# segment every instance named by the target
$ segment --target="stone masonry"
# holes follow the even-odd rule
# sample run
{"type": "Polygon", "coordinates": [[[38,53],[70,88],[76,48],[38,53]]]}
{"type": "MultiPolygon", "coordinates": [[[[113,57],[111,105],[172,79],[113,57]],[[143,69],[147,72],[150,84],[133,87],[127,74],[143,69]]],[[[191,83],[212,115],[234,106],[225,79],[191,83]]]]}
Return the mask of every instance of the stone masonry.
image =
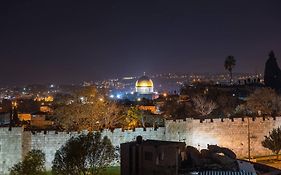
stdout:
{"type": "MultiPolygon", "coordinates": [[[[121,143],[127,142],[135,140],[138,135],[142,135],[144,139],[149,139],[175,141],[180,141],[200,149],[206,148],[208,144],[215,144],[230,148],[241,158],[248,156],[248,130],[250,135],[250,148],[251,156],[259,156],[272,154],[270,151],[262,147],[261,142],[268,133],[274,128],[276,128],[281,125],[281,117],[277,117],[275,120],[272,118],[257,118],[254,120],[250,119],[250,120],[239,118],[231,120],[232,119],[224,119],[223,123],[220,119],[202,121],[193,119],[179,120],[167,120],[164,127],[159,128],[156,130],[147,127],[145,131],[143,128],[136,128],[135,131],[130,130],[124,131],[120,129],[116,129],[112,132],[108,130],[104,130],[102,133],[103,136],[107,136],[112,142],[114,146],[119,147],[121,143]]],[[[0,175],[9,173],[9,169],[16,163],[22,160],[25,154],[32,149],[38,149],[43,151],[46,156],[46,167],[50,171],[55,153],[69,138],[81,134],[77,132],[57,132],[53,131],[43,132],[37,132],[33,133],[29,131],[25,131],[21,128],[12,128],[10,131],[9,128],[0,128],[0,175]]]]}

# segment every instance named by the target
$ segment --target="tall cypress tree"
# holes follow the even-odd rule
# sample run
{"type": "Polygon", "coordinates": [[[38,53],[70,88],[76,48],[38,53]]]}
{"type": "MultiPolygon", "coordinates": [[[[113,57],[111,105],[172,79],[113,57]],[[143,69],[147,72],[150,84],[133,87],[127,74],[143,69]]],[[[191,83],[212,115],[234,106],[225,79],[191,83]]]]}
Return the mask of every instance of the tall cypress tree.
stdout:
{"type": "Polygon", "coordinates": [[[276,90],[280,90],[281,88],[281,71],[278,65],[275,55],[273,51],[272,50],[269,54],[269,56],[268,60],[267,60],[265,65],[264,80],[266,86],[272,88],[276,90]]]}

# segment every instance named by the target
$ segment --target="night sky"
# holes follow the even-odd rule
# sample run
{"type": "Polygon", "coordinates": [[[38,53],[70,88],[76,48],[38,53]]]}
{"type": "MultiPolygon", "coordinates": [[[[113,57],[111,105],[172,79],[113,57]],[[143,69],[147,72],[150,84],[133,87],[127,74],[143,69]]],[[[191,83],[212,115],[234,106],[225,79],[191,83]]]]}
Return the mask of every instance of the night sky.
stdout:
{"type": "Polygon", "coordinates": [[[85,1],[58,0],[10,1],[0,1],[0,85],[36,83],[71,83],[123,76],[140,75],[144,72],[148,74],[171,72],[224,72],[223,62],[227,55],[234,55],[238,63],[233,72],[263,72],[265,62],[269,51],[274,50],[280,64],[281,60],[281,0],[235,0],[231,1],[225,0],[221,1],[211,0],[185,0],[181,1],[169,0],[140,0],[116,1],[98,0],[85,1]]]}

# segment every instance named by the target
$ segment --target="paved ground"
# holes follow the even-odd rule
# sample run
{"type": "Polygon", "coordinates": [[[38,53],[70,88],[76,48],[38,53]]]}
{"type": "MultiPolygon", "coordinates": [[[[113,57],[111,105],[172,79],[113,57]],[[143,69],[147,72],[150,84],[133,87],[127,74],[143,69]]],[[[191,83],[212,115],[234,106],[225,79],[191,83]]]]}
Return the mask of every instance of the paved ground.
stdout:
{"type": "Polygon", "coordinates": [[[271,160],[269,161],[257,162],[259,163],[268,165],[276,168],[281,169],[281,161],[279,160],[280,161],[275,161],[271,160]]]}

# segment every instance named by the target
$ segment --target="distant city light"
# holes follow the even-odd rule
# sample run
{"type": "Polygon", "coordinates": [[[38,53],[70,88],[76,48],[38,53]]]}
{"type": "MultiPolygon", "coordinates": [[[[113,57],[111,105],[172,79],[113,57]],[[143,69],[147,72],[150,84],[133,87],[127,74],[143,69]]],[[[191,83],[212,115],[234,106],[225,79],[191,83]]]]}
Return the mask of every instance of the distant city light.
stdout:
{"type": "Polygon", "coordinates": [[[119,99],[122,97],[120,96],[122,95],[118,94],[115,96],[119,99]]]}
{"type": "Polygon", "coordinates": [[[110,95],[110,98],[114,98],[114,95],[110,95]]]}
{"type": "Polygon", "coordinates": [[[137,101],[141,101],[141,98],[138,98],[137,101]]]}
{"type": "Polygon", "coordinates": [[[123,77],[124,80],[130,80],[136,78],[134,77],[123,77]]]}

